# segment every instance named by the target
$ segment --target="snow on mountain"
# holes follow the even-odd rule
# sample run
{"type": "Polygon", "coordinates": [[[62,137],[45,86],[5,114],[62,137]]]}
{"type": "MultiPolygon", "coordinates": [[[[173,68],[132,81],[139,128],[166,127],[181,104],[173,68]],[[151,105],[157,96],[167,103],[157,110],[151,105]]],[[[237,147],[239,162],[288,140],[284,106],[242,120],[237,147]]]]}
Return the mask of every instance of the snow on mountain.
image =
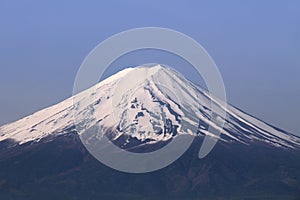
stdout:
{"type": "Polygon", "coordinates": [[[149,142],[166,141],[181,134],[208,135],[212,137],[217,137],[208,131],[207,127],[210,126],[215,129],[220,129],[217,122],[221,116],[217,113],[213,113],[210,108],[213,103],[227,112],[224,128],[219,139],[225,143],[238,142],[247,145],[253,142],[261,142],[275,146],[287,148],[300,148],[300,138],[294,135],[271,126],[229,105],[223,107],[219,99],[211,97],[207,91],[187,80],[177,72],[169,68],[159,65],[149,67],[143,66],[135,68],[128,68],[121,71],[90,88],[78,94],[55,105],[37,112],[18,121],[0,127],[0,141],[7,139],[12,139],[21,144],[32,141],[37,141],[48,136],[63,135],[75,127],[79,134],[84,134],[83,130],[96,125],[109,134],[112,140],[116,140],[121,137],[134,138],[143,142],[149,142]]]}

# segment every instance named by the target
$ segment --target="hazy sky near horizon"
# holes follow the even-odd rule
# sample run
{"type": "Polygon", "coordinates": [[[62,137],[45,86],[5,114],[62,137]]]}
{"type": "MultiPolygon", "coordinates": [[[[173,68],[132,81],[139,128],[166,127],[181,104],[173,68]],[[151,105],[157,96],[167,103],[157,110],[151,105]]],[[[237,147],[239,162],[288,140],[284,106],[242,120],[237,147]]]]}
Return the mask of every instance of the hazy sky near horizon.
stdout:
{"type": "MultiPolygon", "coordinates": [[[[73,84],[78,68],[86,56],[96,45],[110,36],[119,32],[138,27],[153,26],[169,28],[182,32],[193,38],[207,50],[219,68],[225,84],[228,102],[241,109],[273,125],[291,132],[300,134],[300,77],[300,1],[295,0],[279,1],[162,1],[155,0],[147,1],[108,1],[104,3],[100,1],[26,1],[4,0],[0,2],[0,110],[0,125],[17,120],[36,111],[54,104],[72,95],[73,84]]],[[[171,56],[163,56],[171,65],[174,60],[171,56]]],[[[130,64],[143,64],[138,60],[130,60],[130,64]]],[[[158,54],[155,58],[160,59],[158,54]]]]}

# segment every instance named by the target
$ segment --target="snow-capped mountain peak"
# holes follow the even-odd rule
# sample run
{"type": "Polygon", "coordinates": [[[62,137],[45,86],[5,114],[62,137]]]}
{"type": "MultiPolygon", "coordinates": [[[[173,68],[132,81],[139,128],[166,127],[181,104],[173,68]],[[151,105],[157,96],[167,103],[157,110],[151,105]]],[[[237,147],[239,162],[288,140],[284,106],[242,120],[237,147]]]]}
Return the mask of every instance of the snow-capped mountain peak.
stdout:
{"type": "Polygon", "coordinates": [[[229,105],[224,109],[221,101],[210,96],[208,92],[189,81],[173,69],[158,65],[152,66],[142,66],[135,68],[127,68],[115,74],[92,87],[60,103],[37,112],[18,121],[0,127],[0,141],[7,139],[12,139],[21,144],[42,139],[47,137],[66,133],[75,127],[79,134],[84,134],[84,130],[95,125],[99,126],[113,141],[123,137],[128,143],[133,138],[145,143],[154,143],[158,141],[166,141],[181,134],[191,134],[195,136],[208,135],[227,143],[236,142],[248,145],[255,141],[275,146],[287,148],[300,148],[300,142],[299,137],[277,129],[229,105]],[[212,103],[227,111],[226,122],[220,138],[209,132],[207,127],[209,126],[215,129],[221,129],[216,120],[220,119],[220,115],[210,110],[212,103]]]}

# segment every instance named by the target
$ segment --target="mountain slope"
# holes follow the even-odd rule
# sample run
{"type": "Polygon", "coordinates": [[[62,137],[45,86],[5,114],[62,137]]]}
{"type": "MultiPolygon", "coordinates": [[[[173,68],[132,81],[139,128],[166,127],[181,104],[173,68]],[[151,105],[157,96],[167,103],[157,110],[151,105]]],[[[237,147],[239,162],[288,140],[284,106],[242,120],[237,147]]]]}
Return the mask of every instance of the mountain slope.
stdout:
{"type": "Polygon", "coordinates": [[[269,125],[229,105],[226,106],[216,98],[210,96],[208,92],[190,82],[173,70],[160,66],[150,67],[128,68],[112,76],[89,89],[58,104],[35,113],[16,122],[0,127],[0,199],[9,200],[42,200],[121,199],[214,199],[247,199],[300,200],[300,158],[299,137],[269,125]],[[123,173],[110,168],[96,160],[86,149],[81,140],[81,136],[86,135],[85,130],[98,124],[102,131],[116,144],[129,151],[143,152],[154,151],[169,142],[174,138],[186,134],[195,136],[193,143],[183,156],[167,167],[151,173],[137,174],[123,173]],[[219,113],[212,112],[210,104],[214,104],[227,111],[224,128],[218,142],[211,152],[203,159],[198,159],[198,152],[205,136],[217,137],[208,131],[208,126],[218,129],[219,113]]]}
{"type": "Polygon", "coordinates": [[[176,71],[162,66],[157,65],[149,67],[128,68],[110,77],[89,89],[78,94],[58,104],[35,113],[16,122],[0,127],[0,141],[11,139],[21,144],[34,141],[38,141],[45,137],[67,133],[74,126],[80,135],[87,129],[95,125],[100,126],[103,132],[110,130],[110,140],[117,140],[125,137],[125,146],[129,138],[144,142],[154,143],[160,141],[167,141],[180,134],[207,135],[228,143],[235,142],[248,145],[254,142],[261,142],[275,146],[287,148],[300,148],[300,138],[296,136],[269,125],[229,105],[224,107],[221,101],[210,96],[208,92],[187,80],[176,71]],[[225,110],[227,114],[223,131],[217,122],[222,116],[218,113],[212,112],[210,104],[215,104],[221,109],[225,110]],[[208,131],[208,126],[223,132],[219,138],[208,131]]]}
{"type": "Polygon", "coordinates": [[[1,148],[6,145],[0,142],[1,153],[0,158],[0,199],[9,200],[49,200],[53,199],[64,200],[103,199],[107,200],[114,199],[128,200],[173,199],[178,200],[195,199],[214,200],[218,199],[249,200],[298,200],[300,196],[300,152],[298,151],[257,144],[249,145],[234,143],[229,146],[222,142],[218,143],[210,154],[203,159],[197,157],[202,137],[197,137],[188,151],[179,159],[168,167],[155,172],[140,174],[129,174],[114,170],[102,164],[87,152],[81,142],[76,132],[69,132],[68,134],[56,136],[54,140],[43,139],[37,143],[27,143],[11,148],[1,148]]]}

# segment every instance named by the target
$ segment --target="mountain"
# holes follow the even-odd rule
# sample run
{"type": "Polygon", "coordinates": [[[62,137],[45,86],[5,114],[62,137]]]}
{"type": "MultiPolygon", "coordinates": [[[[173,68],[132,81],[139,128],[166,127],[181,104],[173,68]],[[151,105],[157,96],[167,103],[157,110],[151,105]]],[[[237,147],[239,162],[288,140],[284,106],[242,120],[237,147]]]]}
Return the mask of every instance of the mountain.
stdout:
{"type": "Polygon", "coordinates": [[[184,134],[216,136],[207,131],[207,126],[211,126],[216,129],[220,129],[215,121],[220,117],[218,113],[214,113],[210,108],[212,103],[225,110],[227,114],[225,125],[220,140],[224,142],[233,142],[242,143],[248,145],[254,142],[263,142],[272,145],[285,148],[300,148],[300,138],[296,136],[269,125],[229,105],[224,108],[220,101],[211,97],[208,92],[187,80],[177,72],[171,69],[158,65],[150,67],[128,68],[110,77],[91,88],[58,104],[35,113],[16,122],[0,127],[0,141],[7,139],[11,139],[20,144],[39,140],[46,137],[65,133],[65,130],[69,131],[75,125],[80,133],[85,129],[89,128],[96,124],[105,129],[113,130],[112,139],[115,140],[122,136],[135,138],[142,142],[147,140],[156,141],[168,140],[177,135],[184,134]],[[166,130],[164,129],[168,121],[170,128],[166,130]],[[182,126],[185,121],[186,127],[182,126]],[[82,124],[87,121],[88,124],[82,124]]]}
{"type": "Polygon", "coordinates": [[[20,120],[0,127],[0,199],[7,199],[113,199],[117,198],[122,199],[176,199],[290,199],[296,199],[300,193],[300,138],[292,134],[270,125],[230,105],[226,105],[219,99],[197,85],[189,81],[172,69],[159,65],[125,69],[84,91],[58,104],[35,113],[20,120]],[[129,174],[115,171],[102,164],[87,152],[84,145],[92,140],[90,130],[97,126],[98,132],[93,134],[100,138],[105,134],[114,144],[125,150],[135,152],[152,152],[167,145],[177,138],[187,135],[194,137],[193,144],[183,156],[171,165],[158,171],[144,174],[129,174]],[[198,151],[206,136],[218,142],[212,152],[202,159],[198,159],[198,151]],[[211,130],[221,131],[220,135],[214,134],[211,130]],[[223,129],[219,124],[223,119],[225,123],[223,129]],[[211,110],[213,104],[219,110],[211,110]],[[226,119],[220,112],[226,112],[226,119]]]}

